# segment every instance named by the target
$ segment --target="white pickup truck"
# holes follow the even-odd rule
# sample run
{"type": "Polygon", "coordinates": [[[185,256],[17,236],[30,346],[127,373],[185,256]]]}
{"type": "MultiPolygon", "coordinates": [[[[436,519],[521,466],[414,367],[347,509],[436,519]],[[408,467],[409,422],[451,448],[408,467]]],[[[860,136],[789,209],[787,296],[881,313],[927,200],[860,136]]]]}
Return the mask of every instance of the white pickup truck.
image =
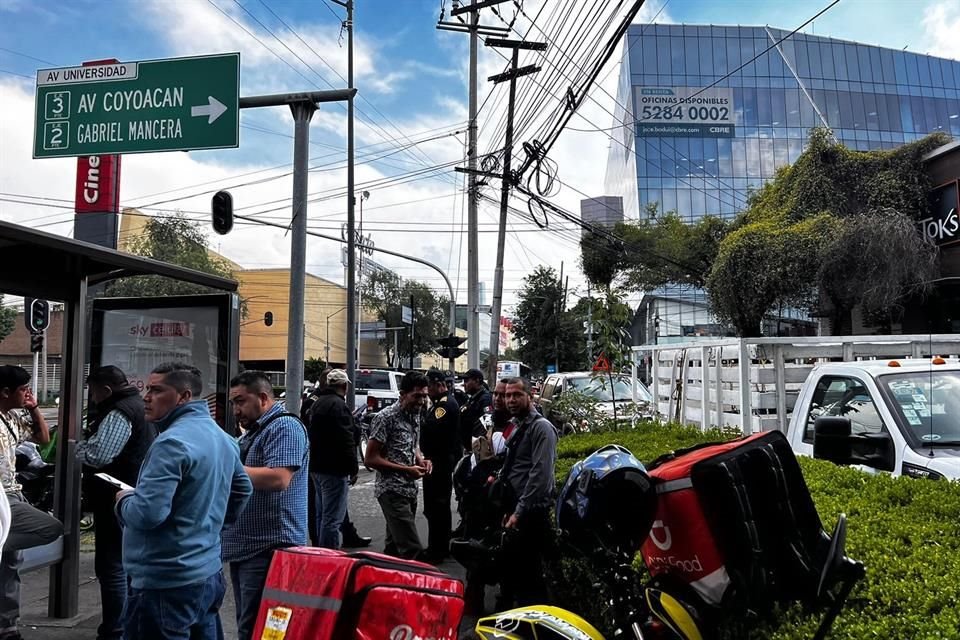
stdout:
{"type": "Polygon", "coordinates": [[[373,416],[383,409],[399,400],[399,393],[400,383],[404,374],[400,372],[385,370],[358,369],[355,374],[355,411],[365,406],[367,410],[364,417],[364,422],[369,423],[373,416]]]}
{"type": "Polygon", "coordinates": [[[816,366],[800,389],[790,421],[787,436],[795,452],[844,464],[858,465],[868,471],[879,471],[914,477],[960,479],[960,360],[934,358],[930,359],[906,359],[829,363],[816,366]]]}

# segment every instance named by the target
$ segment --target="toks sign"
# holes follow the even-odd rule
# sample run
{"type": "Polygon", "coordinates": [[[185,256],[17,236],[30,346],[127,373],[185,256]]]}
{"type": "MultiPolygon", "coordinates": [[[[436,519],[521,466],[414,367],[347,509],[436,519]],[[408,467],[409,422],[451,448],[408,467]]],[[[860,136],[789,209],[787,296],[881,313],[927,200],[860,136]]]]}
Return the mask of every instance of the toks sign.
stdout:
{"type": "Polygon", "coordinates": [[[960,189],[958,189],[958,181],[954,180],[931,191],[929,199],[931,215],[920,222],[924,237],[930,242],[938,246],[942,246],[960,242],[960,189]]]}

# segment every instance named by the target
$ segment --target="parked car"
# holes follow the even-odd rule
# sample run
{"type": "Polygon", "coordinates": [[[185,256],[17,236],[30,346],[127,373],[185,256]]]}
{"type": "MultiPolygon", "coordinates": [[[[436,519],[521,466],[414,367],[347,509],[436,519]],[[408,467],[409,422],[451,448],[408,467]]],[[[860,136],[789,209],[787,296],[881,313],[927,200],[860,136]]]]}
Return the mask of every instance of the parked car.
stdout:
{"type": "MultiPolygon", "coordinates": [[[[630,378],[626,376],[587,372],[569,372],[548,375],[543,384],[539,397],[540,408],[543,413],[563,435],[588,430],[590,424],[584,424],[585,418],[570,411],[564,411],[557,407],[557,401],[564,393],[577,392],[598,401],[598,409],[611,418],[615,416],[618,420],[631,421],[637,416],[632,413],[627,413],[627,409],[633,401],[630,378]]],[[[646,387],[638,381],[636,389],[637,404],[641,407],[642,417],[647,417],[647,409],[652,401],[652,396],[646,387]]]]}
{"type": "Polygon", "coordinates": [[[960,361],[936,358],[830,363],[819,366],[812,371],[800,390],[788,430],[787,437],[796,453],[859,466],[864,470],[923,478],[960,479],[960,361]]]}

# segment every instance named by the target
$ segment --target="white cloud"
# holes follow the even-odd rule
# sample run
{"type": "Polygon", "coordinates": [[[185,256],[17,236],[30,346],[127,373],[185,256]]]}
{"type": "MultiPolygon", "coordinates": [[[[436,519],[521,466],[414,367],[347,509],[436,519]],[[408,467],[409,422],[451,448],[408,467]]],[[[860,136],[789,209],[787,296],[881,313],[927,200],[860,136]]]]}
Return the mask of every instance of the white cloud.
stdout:
{"type": "MultiPolygon", "coordinates": [[[[388,188],[362,185],[391,175],[462,158],[464,134],[430,142],[387,158],[382,164],[357,166],[357,188],[373,192],[364,206],[364,225],[378,246],[431,260],[450,273],[461,303],[466,301],[466,242],[457,234],[439,232],[462,225],[462,175],[446,169],[441,180],[419,180],[388,188]]],[[[182,209],[190,216],[205,220],[212,190],[231,185],[237,208],[273,201],[277,203],[255,207],[252,211],[279,208],[262,216],[278,222],[289,221],[290,177],[244,186],[233,186],[283,172],[279,170],[242,178],[235,176],[290,161],[293,140],[245,131],[239,152],[213,152],[130,155],[123,159],[121,202],[126,205],[142,205],[169,198],[183,198],[157,206],[182,209]],[[151,194],[210,181],[214,183],[147,198],[151,194]],[[270,162],[249,152],[262,141],[270,162]],[[232,157],[246,158],[244,166],[223,164],[232,157]]],[[[305,81],[207,2],[154,2],[139,4],[143,24],[169,41],[170,56],[239,50],[243,64],[243,94],[282,91],[305,81]]],[[[466,119],[466,36],[458,36],[449,59],[459,66],[463,82],[456,88],[430,80],[451,75],[435,61],[382,60],[382,51],[361,33],[357,40],[357,85],[369,93],[396,91],[397,83],[411,80],[390,73],[414,73],[425,91],[436,92],[432,102],[422,99],[411,116],[398,116],[382,102],[370,97],[394,122],[395,128],[363,100],[357,104],[393,138],[423,139],[431,130],[466,119]]],[[[4,79],[0,84],[0,141],[0,191],[72,200],[76,162],[72,160],[31,160],[30,151],[33,115],[32,86],[4,79]]],[[[524,275],[541,262],[575,275],[579,250],[575,232],[560,236],[535,230],[512,215],[506,252],[504,304],[510,307],[524,275]]],[[[604,133],[565,131],[550,154],[559,164],[561,180],[590,195],[601,195],[609,139],[604,133]]],[[[238,224],[230,236],[213,238],[213,247],[247,267],[283,266],[289,262],[289,238],[283,231],[238,224]]],[[[499,184],[494,182],[480,208],[480,269],[490,303],[496,247],[499,184]]],[[[324,107],[313,116],[312,139],[320,145],[330,143],[342,150],[312,146],[310,157],[333,154],[319,162],[328,163],[343,158],[344,114],[339,107],[324,107]]],[[[327,24],[290,24],[324,59],[345,75],[346,52],[336,43],[337,27],[327,24]]],[[[62,222],[44,229],[68,235],[72,228],[72,211],[0,202],[0,216],[20,222],[62,222]]],[[[311,238],[308,244],[308,268],[312,273],[342,282],[339,243],[311,238]]],[[[335,237],[345,216],[345,195],[310,204],[309,226],[335,237]]],[[[315,79],[281,45],[231,3],[218,2],[222,8],[309,77],[315,79]]],[[[375,254],[374,259],[406,277],[423,279],[442,292],[442,280],[433,272],[397,258],[375,254]]],[[[345,190],[345,170],[328,170],[310,173],[310,193],[334,194],[345,190]]],[[[278,109],[243,113],[243,121],[292,134],[289,112],[278,109]]],[[[589,99],[570,123],[576,128],[610,127],[612,117],[589,99]]],[[[340,81],[286,29],[261,17],[288,45],[335,83],[340,81]]],[[[481,123],[490,118],[480,150],[493,148],[492,134],[506,107],[495,94],[481,112],[481,123]]],[[[488,92],[487,76],[503,71],[504,59],[481,45],[480,100],[488,92]]],[[[391,150],[382,133],[360,122],[356,129],[359,156],[365,145],[380,143],[373,149],[391,150]]],[[[574,213],[579,211],[580,195],[565,187],[554,200],[574,213]]],[[[608,92],[615,93],[619,55],[615,55],[601,75],[608,92]]],[[[590,94],[612,111],[612,99],[595,89],[590,94]]],[[[547,67],[539,76],[549,87],[551,70],[547,67]]],[[[535,16],[537,8],[528,2],[524,10],[535,16]]],[[[438,41],[449,42],[448,33],[437,32],[438,41]]],[[[513,199],[512,205],[524,210],[525,201],[513,199]]],[[[578,276],[571,278],[571,287],[581,283],[578,276]]]]}
{"type": "Polygon", "coordinates": [[[945,0],[930,6],[925,9],[922,22],[926,34],[927,51],[932,55],[960,60],[960,5],[954,0],[945,0]]]}

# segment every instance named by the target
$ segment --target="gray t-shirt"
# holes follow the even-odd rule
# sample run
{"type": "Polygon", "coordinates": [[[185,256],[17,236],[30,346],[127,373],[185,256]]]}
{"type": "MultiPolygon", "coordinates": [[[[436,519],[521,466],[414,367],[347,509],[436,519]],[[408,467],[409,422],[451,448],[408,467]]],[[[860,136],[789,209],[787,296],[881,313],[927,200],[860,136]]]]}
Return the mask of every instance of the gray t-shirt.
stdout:
{"type": "MultiPolygon", "coordinates": [[[[383,457],[396,464],[411,466],[415,464],[415,453],[418,445],[420,432],[420,414],[412,415],[403,410],[398,401],[382,411],[374,417],[368,439],[379,441],[382,445],[383,457]]],[[[384,471],[378,470],[375,483],[375,496],[379,497],[385,493],[393,493],[407,497],[416,497],[418,489],[415,479],[405,473],[394,471],[384,471]]]]}

